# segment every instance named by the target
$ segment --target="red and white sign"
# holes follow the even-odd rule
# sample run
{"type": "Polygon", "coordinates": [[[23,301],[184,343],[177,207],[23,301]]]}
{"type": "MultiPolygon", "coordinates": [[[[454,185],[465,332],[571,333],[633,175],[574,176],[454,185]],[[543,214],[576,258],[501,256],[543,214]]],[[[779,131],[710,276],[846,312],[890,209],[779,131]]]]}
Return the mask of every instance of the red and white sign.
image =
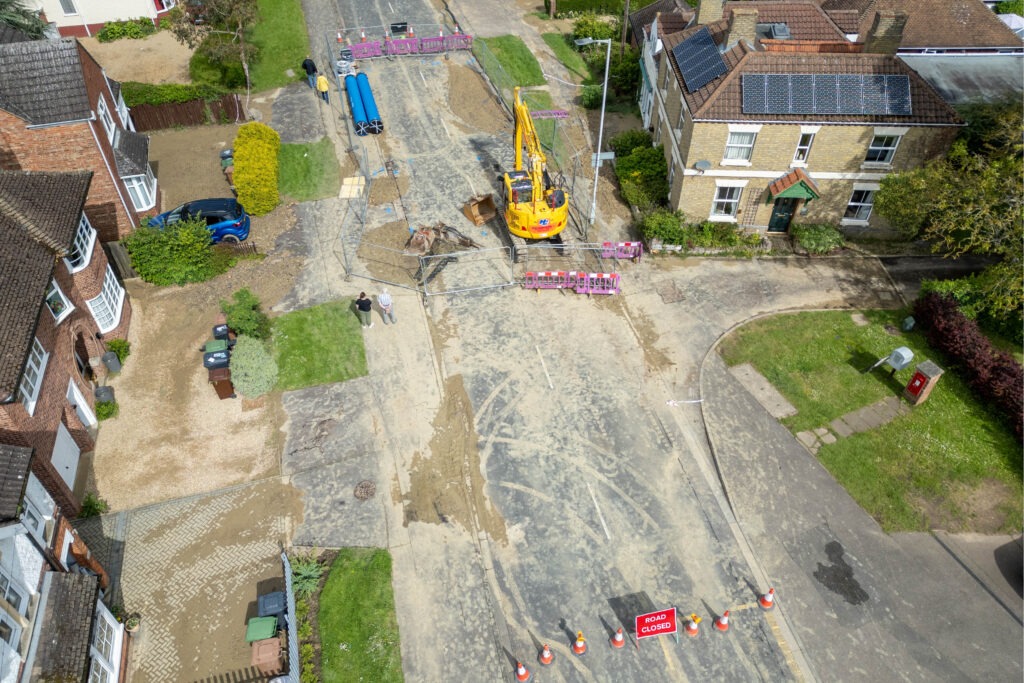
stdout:
{"type": "Polygon", "coordinates": [[[638,640],[643,638],[677,633],[677,616],[676,607],[636,616],[635,621],[635,630],[638,640]]]}

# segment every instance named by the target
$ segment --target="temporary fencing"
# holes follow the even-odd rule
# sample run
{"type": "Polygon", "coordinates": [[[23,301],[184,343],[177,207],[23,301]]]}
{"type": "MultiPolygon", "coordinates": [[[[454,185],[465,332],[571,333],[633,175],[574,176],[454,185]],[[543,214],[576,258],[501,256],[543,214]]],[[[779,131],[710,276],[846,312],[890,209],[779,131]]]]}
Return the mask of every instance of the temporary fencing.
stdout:
{"type": "Polygon", "coordinates": [[[523,286],[527,289],[569,289],[582,294],[618,294],[621,290],[621,276],[617,273],[610,273],[571,271],[546,271],[544,272],[527,272],[524,277],[523,286]]]}

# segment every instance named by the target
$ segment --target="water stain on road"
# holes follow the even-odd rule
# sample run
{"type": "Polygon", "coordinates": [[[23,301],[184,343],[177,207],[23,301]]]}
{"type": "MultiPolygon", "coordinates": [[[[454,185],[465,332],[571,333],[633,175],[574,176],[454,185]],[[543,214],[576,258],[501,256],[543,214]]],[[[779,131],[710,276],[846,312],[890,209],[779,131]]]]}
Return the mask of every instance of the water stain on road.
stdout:
{"type": "Polygon", "coordinates": [[[854,577],[854,570],[844,558],[845,551],[841,543],[837,541],[831,541],[823,548],[831,564],[825,565],[819,562],[818,567],[813,575],[820,583],[831,591],[839,595],[849,604],[856,605],[866,602],[869,598],[868,594],[854,577]]]}

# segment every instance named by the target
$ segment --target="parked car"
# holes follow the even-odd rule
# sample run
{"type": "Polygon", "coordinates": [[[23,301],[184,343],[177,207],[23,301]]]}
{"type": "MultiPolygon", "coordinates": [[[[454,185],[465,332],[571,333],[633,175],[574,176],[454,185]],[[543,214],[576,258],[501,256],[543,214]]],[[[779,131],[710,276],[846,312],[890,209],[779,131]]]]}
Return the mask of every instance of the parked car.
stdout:
{"type": "Polygon", "coordinates": [[[250,217],[235,198],[215,198],[188,202],[170,211],[158,215],[150,219],[150,225],[158,228],[183,220],[198,218],[205,220],[210,231],[212,242],[238,242],[246,240],[250,231],[250,217]]]}

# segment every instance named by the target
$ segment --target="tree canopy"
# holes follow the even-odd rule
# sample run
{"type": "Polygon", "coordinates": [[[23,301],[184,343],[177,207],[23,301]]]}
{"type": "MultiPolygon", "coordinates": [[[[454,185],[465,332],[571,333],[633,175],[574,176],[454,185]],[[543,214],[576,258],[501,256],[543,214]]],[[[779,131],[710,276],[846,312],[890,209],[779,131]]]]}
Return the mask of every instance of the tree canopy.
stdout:
{"type": "Polygon", "coordinates": [[[259,20],[260,16],[256,0],[204,0],[201,6],[202,20],[198,21],[195,15],[185,10],[180,3],[168,15],[171,32],[178,41],[193,49],[200,48],[213,61],[219,63],[238,57],[244,70],[247,93],[251,87],[249,64],[257,57],[258,47],[246,41],[246,34],[259,20]]]}
{"type": "Polygon", "coordinates": [[[4,24],[20,31],[35,40],[42,39],[47,25],[40,17],[38,11],[31,10],[22,5],[21,0],[0,0],[0,24],[4,24]]]}

